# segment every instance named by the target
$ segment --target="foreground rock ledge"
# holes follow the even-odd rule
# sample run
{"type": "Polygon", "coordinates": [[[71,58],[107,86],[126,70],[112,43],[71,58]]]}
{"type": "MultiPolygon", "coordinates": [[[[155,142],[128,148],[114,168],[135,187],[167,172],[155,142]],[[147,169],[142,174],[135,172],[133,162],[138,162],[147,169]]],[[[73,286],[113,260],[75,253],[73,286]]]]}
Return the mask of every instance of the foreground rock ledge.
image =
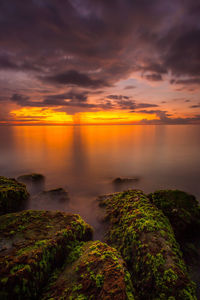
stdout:
{"type": "Polygon", "coordinates": [[[26,200],[28,199],[29,195],[24,184],[19,182],[12,178],[8,178],[1,176],[0,177],[0,215],[7,213],[14,212],[18,211],[24,205],[26,200]]]}
{"type": "Polygon", "coordinates": [[[72,248],[74,242],[81,241],[89,241],[92,237],[92,230],[90,226],[83,221],[79,215],[72,215],[59,212],[37,211],[25,211],[18,213],[8,214],[0,217],[0,299],[39,299],[40,290],[48,280],[49,276],[54,269],[61,266],[72,248]]]}
{"type": "Polygon", "coordinates": [[[132,282],[136,292],[136,299],[160,299],[181,300],[196,299],[194,284],[190,279],[187,273],[186,267],[178,244],[175,239],[174,234],[168,219],[164,215],[161,210],[157,209],[141,191],[134,190],[108,195],[100,198],[100,205],[106,206],[106,218],[110,224],[106,237],[107,243],[119,250],[127,264],[132,277],[132,282]]]}
{"type": "Polygon", "coordinates": [[[94,242],[80,243],[75,246],[67,259],[65,267],[61,273],[56,273],[52,276],[52,280],[41,300],[54,299],[54,300],[61,299],[66,299],[75,300],[79,299],[92,300],[134,300],[132,284],[131,285],[130,275],[126,269],[123,260],[116,250],[101,242],[97,241],[94,242]]]}
{"type": "Polygon", "coordinates": [[[159,190],[148,195],[150,201],[163,211],[164,214],[168,217],[173,228],[178,241],[186,240],[187,238],[191,239],[191,236],[199,235],[200,225],[200,207],[198,202],[194,196],[182,191],[178,190],[159,190]]]}

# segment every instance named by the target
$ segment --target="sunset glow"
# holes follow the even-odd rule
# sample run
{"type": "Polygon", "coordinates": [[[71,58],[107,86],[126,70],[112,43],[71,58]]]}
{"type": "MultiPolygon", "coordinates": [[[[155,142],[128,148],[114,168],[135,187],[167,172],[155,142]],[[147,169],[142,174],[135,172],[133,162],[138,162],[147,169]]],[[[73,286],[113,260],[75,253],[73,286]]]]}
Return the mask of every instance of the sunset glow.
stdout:
{"type": "Polygon", "coordinates": [[[152,3],[145,0],[140,3],[137,1],[119,0],[113,5],[105,1],[94,2],[90,0],[81,1],[77,0],[55,1],[38,0],[36,1],[20,1],[3,5],[1,9],[2,17],[0,40],[0,124],[9,125],[15,124],[24,125],[42,124],[46,125],[91,124],[200,124],[200,118],[200,44],[199,13],[198,1],[169,1],[165,2],[157,0],[152,3]]]}

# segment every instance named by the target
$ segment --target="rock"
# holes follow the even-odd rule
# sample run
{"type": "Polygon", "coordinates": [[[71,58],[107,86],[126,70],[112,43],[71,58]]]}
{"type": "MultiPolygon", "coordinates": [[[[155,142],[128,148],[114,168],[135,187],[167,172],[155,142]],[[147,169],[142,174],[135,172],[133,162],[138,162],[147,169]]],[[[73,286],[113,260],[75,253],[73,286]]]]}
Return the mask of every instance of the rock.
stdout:
{"type": "Polygon", "coordinates": [[[35,182],[42,181],[44,180],[44,176],[41,174],[35,173],[31,173],[33,174],[28,174],[22,175],[17,178],[17,180],[24,182],[35,182]]]}
{"type": "Polygon", "coordinates": [[[18,180],[23,183],[26,184],[27,189],[31,196],[34,195],[35,195],[43,191],[44,189],[45,181],[45,177],[41,174],[34,173],[30,174],[26,174],[18,177],[17,180],[18,180]]]}
{"type": "Polygon", "coordinates": [[[29,195],[24,184],[18,182],[14,179],[12,178],[8,178],[1,176],[0,177],[0,215],[11,212],[14,212],[19,210],[22,208],[29,196],[29,195]]]}
{"type": "Polygon", "coordinates": [[[173,228],[176,236],[180,243],[180,239],[187,239],[188,236],[191,240],[191,235],[195,235],[195,234],[199,235],[200,225],[200,207],[198,202],[194,196],[178,190],[160,190],[155,192],[148,195],[150,201],[163,211],[164,214],[168,217],[173,228]]]}
{"type": "Polygon", "coordinates": [[[61,201],[65,201],[69,200],[69,197],[68,192],[67,192],[62,188],[55,188],[57,189],[53,189],[48,191],[44,191],[37,196],[40,198],[44,198],[48,200],[61,201]]]}
{"type": "Polygon", "coordinates": [[[133,190],[119,193],[102,200],[106,208],[106,216],[109,221],[110,227],[107,232],[106,237],[108,244],[119,250],[127,265],[132,277],[132,281],[135,291],[137,299],[175,299],[177,300],[196,299],[195,290],[195,286],[188,276],[186,267],[178,244],[175,239],[174,234],[168,219],[164,216],[163,212],[155,207],[141,191],[133,190]]]}
{"type": "Polygon", "coordinates": [[[200,241],[199,237],[200,225],[200,209],[199,204],[195,197],[182,191],[176,190],[160,190],[155,192],[148,195],[151,202],[155,204],[158,208],[162,210],[164,214],[168,217],[175,233],[177,240],[180,244],[184,259],[186,263],[189,267],[190,274],[192,279],[196,282],[197,286],[197,290],[198,300],[200,297],[200,241]]]}
{"type": "Polygon", "coordinates": [[[48,279],[49,276],[54,269],[61,266],[71,250],[73,243],[83,241],[89,241],[92,237],[92,228],[84,222],[79,215],[66,214],[59,212],[37,211],[24,211],[19,213],[8,214],[0,217],[0,299],[10,300],[11,299],[38,299],[40,294],[41,289],[48,279]]]}
{"type": "Polygon", "coordinates": [[[73,300],[78,299],[92,299],[96,300],[100,299],[115,300],[134,300],[132,284],[131,285],[130,275],[126,269],[122,259],[116,250],[101,242],[97,241],[94,242],[80,243],[75,246],[67,259],[64,270],[60,273],[54,274],[51,281],[42,298],[42,300],[53,299],[69,299],[73,300]]]}
{"type": "Polygon", "coordinates": [[[129,183],[135,181],[139,181],[139,178],[126,178],[118,177],[114,179],[113,182],[114,184],[118,184],[129,183]]]}

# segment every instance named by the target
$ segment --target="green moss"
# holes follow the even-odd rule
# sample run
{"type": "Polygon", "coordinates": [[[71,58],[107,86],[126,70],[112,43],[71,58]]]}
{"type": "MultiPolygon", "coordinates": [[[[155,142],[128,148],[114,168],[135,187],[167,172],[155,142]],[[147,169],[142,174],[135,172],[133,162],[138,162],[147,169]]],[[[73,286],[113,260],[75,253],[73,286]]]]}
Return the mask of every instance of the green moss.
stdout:
{"type": "Polygon", "coordinates": [[[122,300],[123,299],[134,300],[132,283],[131,282],[130,275],[126,269],[122,259],[116,250],[103,243],[97,241],[95,242],[82,243],[73,247],[72,252],[68,257],[74,258],[70,260],[67,259],[65,267],[56,280],[52,280],[42,299],[48,299],[52,298],[57,299],[88,299],[92,300],[101,299],[105,299],[109,300],[114,299],[122,300]]]}
{"type": "Polygon", "coordinates": [[[179,246],[176,241],[170,224],[168,220],[161,211],[155,207],[141,191],[131,190],[124,192],[115,194],[104,197],[100,201],[101,205],[106,207],[106,219],[110,224],[106,237],[106,241],[112,246],[120,251],[127,264],[132,276],[132,282],[136,292],[136,296],[140,299],[166,299],[173,297],[177,300],[187,299],[183,291],[187,291],[193,299],[196,299],[194,285],[189,279],[179,246]]]}
{"type": "Polygon", "coordinates": [[[27,199],[28,199],[29,195],[24,184],[18,182],[14,179],[0,176],[0,215],[11,212],[14,212],[21,209],[27,199]]]}
{"type": "Polygon", "coordinates": [[[160,190],[155,192],[148,195],[150,201],[163,211],[164,214],[168,217],[178,239],[183,238],[187,238],[187,233],[191,238],[191,234],[199,234],[200,224],[200,209],[198,201],[196,200],[194,196],[178,190],[160,190]]]}
{"type": "Polygon", "coordinates": [[[59,212],[35,211],[22,211],[24,212],[4,215],[0,217],[0,235],[1,241],[4,246],[0,256],[0,289],[4,295],[4,299],[38,299],[38,295],[41,287],[48,279],[50,273],[56,268],[61,266],[74,246],[82,241],[86,241],[92,238],[92,228],[82,220],[79,215],[72,215],[59,212]],[[15,228],[15,234],[11,233],[15,228]]]}

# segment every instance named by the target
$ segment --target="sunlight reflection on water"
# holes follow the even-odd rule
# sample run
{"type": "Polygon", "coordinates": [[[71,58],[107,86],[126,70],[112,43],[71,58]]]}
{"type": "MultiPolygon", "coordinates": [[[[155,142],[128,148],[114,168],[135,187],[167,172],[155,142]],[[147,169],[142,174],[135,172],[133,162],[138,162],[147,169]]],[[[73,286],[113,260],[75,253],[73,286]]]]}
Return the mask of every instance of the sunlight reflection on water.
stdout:
{"type": "Polygon", "coordinates": [[[135,188],[150,192],[157,189],[176,188],[189,192],[200,198],[200,186],[199,182],[200,174],[200,126],[190,125],[156,126],[149,126],[26,126],[0,127],[0,165],[1,175],[15,177],[24,174],[35,172],[45,175],[45,190],[59,187],[63,187],[69,192],[70,200],[66,202],[37,200],[34,196],[29,201],[28,208],[35,209],[43,209],[60,210],[78,213],[96,229],[96,237],[101,237],[101,227],[99,221],[101,213],[95,200],[98,195],[131,188],[135,188]],[[117,177],[139,178],[139,180],[119,185],[113,185],[112,180],[117,177]]]}

